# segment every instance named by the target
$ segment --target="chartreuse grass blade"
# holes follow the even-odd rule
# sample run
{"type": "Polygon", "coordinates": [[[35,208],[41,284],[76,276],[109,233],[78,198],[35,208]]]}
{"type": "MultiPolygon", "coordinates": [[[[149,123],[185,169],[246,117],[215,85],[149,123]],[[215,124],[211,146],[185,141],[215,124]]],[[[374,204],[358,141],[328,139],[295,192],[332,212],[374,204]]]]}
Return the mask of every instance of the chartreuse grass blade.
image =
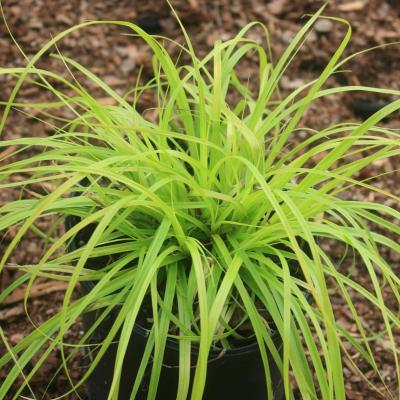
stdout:
{"type": "MultiPolygon", "coordinates": [[[[190,339],[184,339],[185,333],[181,328],[179,334],[182,338],[179,339],[179,373],[177,395],[177,400],[184,400],[188,398],[189,388],[191,373],[191,343],[190,339]]],[[[187,281],[186,272],[180,268],[178,272],[176,296],[177,296],[177,301],[179,321],[183,324],[183,327],[188,329],[190,328],[191,314],[191,302],[187,295],[187,281]]]]}
{"type": "Polygon", "coordinates": [[[176,285],[177,273],[177,268],[176,264],[166,266],[166,282],[163,306],[166,308],[161,309],[161,314],[159,318],[159,330],[156,329],[157,325],[154,323],[155,343],[153,362],[153,367],[151,373],[148,398],[153,399],[156,397],[158,381],[160,376],[161,368],[163,364],[163,357],[168,335],[168,333],[170,322],[169,313],[171,312],[172,308],[176,285]]]}
{"type": "Polygon", "coordinates": [[[188,238],[186,245],[191,257],[192,264],[194,272],[196,286],[199,305],[200,331],[200,338],[197,362],[194,377],[192,392],[191,396],[193,400],[201,400],[206,378],[209,349],[213,333],[209,329],[209,306],[207,302],[206,285],[204,273],[205,265],[205,258],[200,247],[199,243],[192,238],[188,238]]]}

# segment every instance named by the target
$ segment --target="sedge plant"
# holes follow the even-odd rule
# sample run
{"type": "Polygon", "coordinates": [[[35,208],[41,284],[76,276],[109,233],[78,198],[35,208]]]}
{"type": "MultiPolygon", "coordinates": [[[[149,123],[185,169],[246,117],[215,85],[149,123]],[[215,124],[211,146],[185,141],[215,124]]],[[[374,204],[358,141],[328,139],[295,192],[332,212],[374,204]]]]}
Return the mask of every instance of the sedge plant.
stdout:
{"type": "Polygon", "coordinates": [[[282,373],[286,399],[294,399],[294,385],[303,399],[345,399],[344,357],[358,371],[349,349],[356,351],[383,382],[373,349],[374,340],[383,340],[392,356],[394,376],[400,378],[399,353],[394,332],[400,328],[398,310],[385,304],[383,289],[399,304],[399,278],[383,256],[385,248],[399,253],[399,244],[392,238],[399,233],[399,212],[382,202],[354,200],[344,194],[357,188],[397,202],[399,198],[375,185],[372,178],[357,179],[359,171],[382,159],[399,156],[399,132],[378,125],[381,120],[400,108],[400,100],[395,100],[362,123],[338,123],[319,130],[301,124],[310,105],[321,97],[352,91],[376,92],[398,96],[399,91],[360,86],[328,86],[326,81],[350,59],[341,57],[352,33],[346,21],[334,19],[347,28],[342,40],[318,78],[283,96],[279,91],[281,78],[318,18],[323,18],[320,10],[307,21],[275,64],[267,47],[245,36],[258,22],[247,25],[232,39],[217,42],[206,56],[199,60],[184,28],[185,45],[179,45],[183,61],[173,60],[164,46],[164,39],[149,35],[133,23],[118,21],[85,22],[54,37],[23,67],[1,68],[0,73],[14,76],[17,82],[8,101],[3,104],[2,130],[11,111],[33,109],[54,127],[52,135],[40,138],[30,136],[0,141],[1,149],[12,148],[0,162],[0,190],[18,190],[21,198],[0,207],[0,230],[18,229],[1,256],[0,268],[10,267],[8,260],[26,234],[32,230],[46,239],[47,246],[36,265],[17,265],[21,273],[0,295],[1,303],[19,286],[26,287],[25,307],[29,317],[28,302],[30,290],[39,277],[68,283],[60,311],[35,329],[13,347],[0,327],[0,335],[7,352],[0,357],[0,368],[10,371],[0,386],[0,398],[16,399],[30,391],[30,381],[52,351],[60,350],[63,361],[58,372],[66,374],[71,384],[70,396],[86,381],[111,343],[118,343],[109,400],[117,399],[124,357],[135,324],[143,324],[143,308],[149,321],[146,349],[131,397],[135,398],[146,364],[152,359],[148,399],[155,398],[167,340],[172,340],[179,344],[179,382],[176,399],[202,399],[210,350],[224,351],[252,340],[257,343],[263,362],[269,398],[273,398],[269,358],[282,373]],[[124,97],[81,64],[58,53],[52,55],[65,65],[68,77],[36,66],[45,53],[71,32],[98,24],[113,24],[130,30],[152,48],[154,77],[146,83],[137,85],[124,97]],[[111,313],[115,313],[111,330],[98,345],[92,361],[80,380],[73,382],[68,370],[69,359],[88,345],[93,330],[111,313]],[[39,86],[56,97],[54,101],[27,104],[16,101],[20,87],[27,82],[39,86]],[[95,309],[99,318],[77,344],[69,344],[64,337],[82,315],[95,309]],[[381,316],[383,330],[375,333],[360,316],[353,297],[361,298],[381,316]],[[238,77],[237,64],[250,53],[257,61],[256,90],[238,77]],[[60,225],[66,217],[77,221],[58,235],[40,230],[35,221],[51,216],[60,225]],[[337,320],[332,301],[333,291],[340,298],[354,320],[355,334],[337,320]],[[350,269],[342,269],[323,243],[330,243],[358,262],[350,269]],[[149,119],[136,105],[147,90],[154,95],[156,118],[149,119]],[[78,72],[114,101],[104,105],[75,76],[78,72]],[[77,297],[73,295],[80,282],[91,282],[93,289],[77,297]],[[361,269],[371,285],[362,285],[352,274],[361,269]],[[71,119],[53,117],[56,108],[67,108],[71,119]],[[89,261],[109,255],[108,261],[92,269],[89,261]],[[76,241],[77,236],[91,228],[86,240],[76,241]],[[199,351],[195,361],[191,353],[194,348],[199,351]],[[283,346],[271,339],[277,335],[283,346]],[[300,128],[308,134],[299,138],[300,128]],[[25,368],[34,359],[33,368],[25,368]]]}

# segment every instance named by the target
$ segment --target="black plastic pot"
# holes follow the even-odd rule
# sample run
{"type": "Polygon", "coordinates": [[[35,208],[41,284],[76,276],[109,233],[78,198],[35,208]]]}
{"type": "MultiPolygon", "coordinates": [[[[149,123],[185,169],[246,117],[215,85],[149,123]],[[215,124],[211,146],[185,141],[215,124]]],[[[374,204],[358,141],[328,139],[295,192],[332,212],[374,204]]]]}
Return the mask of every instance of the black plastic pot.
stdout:
{"type": "MultiPolygon", "coordinates": [[[[268,399],[263,365],[257,343],[253,343],[246,346],[226,351],[223,355],[218,352],[210,353],[206,384],[203,399],[210,400],[228,399],[233,400],[264,400],[268,399]]],[[[129,400],[133,385],[143,354],[147,338],[147,331],[136,325],[132,334],[125,357],[121,376],[119,398],[121,400],[129,400]]],[[[169,340],[166,347],[162,369],[158,385],[157,400],[175,400],[178,386],[178,366],[179,354],[178,345],[175,341],[169,340]]],[[[113,369],[117,348],[117,343],[110,346],[90,377],[88,381],[89,396],[91,400],[106,400],[113,374],[113,369]]],[[[271,375],[274,389],[274,400],[283,399],[283,388],[281,374],[270,358],[271,375]]],[[[114,319],[110,317],[101,324],[94,334],[93,342],[99,343],[106,335],[114,319]]],[[[151,370],[151,365],[148,365],[145,376],[136,399],[142,400],[146,399],[151,370]]],[[[87,329],[92,325],[95,315],[93,314],[86,316],[85,325],[87,329]]],[[[193,351],[192,356],[194,366],[198,352],[193,351]]],[[[276,345],[279,345],[278,337],[276,337],[276,345]]]]}
{"type": "MultiPolygon", "coordinates": [[[[222,399],[239,400],[272,400],[267,398],[267,390],[265,380],[265,374],[258,345],[255,341],[245,346],[229,350],[223,353],[215,351],[210,352],[204,396],[203,400],[218,400],[222,399]]],[[[133,331],[124,360],[120,383],[119,400],[129,400],[132,389],[145,347],[147,338],[147,331],[137,324],[133,331]]],[[[176,341],[168,340],[165,351],[157,393],[157,400],[175,400],[178,386],[179,347],[176,341]]],[[[87,381],[90,400],[107,400],[113,374],[113,369],[118,343],[111,344],[87,381]]],[[[269,361],[274,394],[273,400],[279,400],[283,398],[283,390],[282,377],[271,356],[269,354],[269,361]]],[[[93,334],[90,341],[94,343],[101,343],[108,333],[114,321],[115,316],[111,313],[98,327],[93,334]]],[[[149,364],[136,399],[140,400],[146,399],[151,369],[149,364]]],[[[88,227],[85,231],[79,233],[71,245],[70,250],[74,249],[79,242],[87,240],[91,233],[92,227],[88,227]]],[[[97,317],[96,312],[91,312],[84,315],[84,326],[86,331],[92,326],[97,317]]],[[[104,265],[108,257],[101,260],[90,260],[88,267],[94,269],[98,265],[104,265]]],[[[192,370],[191,378],[193,379],[197,355],[197,351],[193,348],[192,355],[192,370]]],[[[78,219],[70,216],[65,222],[68,229],[77,223],[78,219]]],[[[82,282],[83,293],[88,293],[94,285],[90,282],[82,282]]],[[[273,339],[277,348],[281,348],[281,338],[276,334],[273,339]]],[[[95,350],[89,350],[88,359],[89,361],[95,354],[95,350]]]]}

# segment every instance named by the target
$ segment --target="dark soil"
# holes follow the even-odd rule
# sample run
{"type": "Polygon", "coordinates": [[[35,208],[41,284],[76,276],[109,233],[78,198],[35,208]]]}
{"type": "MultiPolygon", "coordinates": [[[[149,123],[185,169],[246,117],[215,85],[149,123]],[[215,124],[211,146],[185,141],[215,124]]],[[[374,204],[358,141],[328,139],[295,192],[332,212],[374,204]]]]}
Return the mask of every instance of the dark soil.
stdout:
{"type": "MultiPolygon", "coordinates": [[[[91,19],[112,20],[126,20],[137,23],[150,33],[161,34],[182,42],[183,36],[168,6],[162,1],[155,2],[120,0],[37,0],[2,0],[2,5],[11,33],[29,58],[52,36],[72,25],[91,19]]],[[[261,20],[270,29],[272,50],[276,60],[304,22],[302,16],[317,10],[325,1],[315,0],[186,0],[175,0],[173,3],[200,55],[205,54],[216,38],[229,39],[250,20],[261,20]]],[[[109,26],[93,26],[72,34],[61,42],[58,49],[63,55],[75,58],[104,79],[107,83],[123,94],[134,82],[140,65],[144,65],[144,75],[151,76],[151,54],[142,43],[109,26]]],[[[370,47],[400,40],[400,1],[394,0],[332,0],[327,7],[325,14],[348,19],[353,28],[353,37],[346,54],[370,47]]],[[[320,72],[335,50],[343,35],[345,27],[336,22],[326,20],[319,22],[282,82],[283,91],[293,89],[320,72]]],[[[370,53],[361,54],[347,65],[348,71],[331,79],[333,84],[361,84],[398,89],[400,80],[400,46],[387,46],[370,53]]],[[[307,113],[307,124],[317,129],[330,123],[358,119],[362,114],[354,112],[354,101],[383,102],[393,100],[389,97],[351,95],[335,96],[318,101],[307,113]]],[[[346,397],[351,400],[366,399],[390,399],[390,394],[380,395],[376,390],[384,387],[357,354],[352,354],[353,360],[374,385],[368,385],[345,357],[346,397]]],[[[58,310],[62,301],[65,285],[38,281],[28,302],[30,315],[35,322],[43,321],[58,310]]],[[[10,344],[16,344],[32,329],[22,305],[23,292],[16,292],[0,310],[0,323],[10,344]]],[[[61,355],[58,349],[34,377],[31,387],[38,398],[48,399],[60,396],[70,389],[67,376],[62,370],[46,389],[60,362],[61,355]]],[[[51,129],[35,119],[14,111],[10,117],[5,132],[5,138],[17,138],[29,132],[39,138],[49,134],[51,129]]],[[[392,397],[397,395],[395,370],[386,341],[382,338],[374,345],[378,366],[392,397]]],[[[40,238],[30,233],[9,260],[13,264],[31,264],[37,262],[44,246],[40,238]]],[[[2,22],[0,26],[0,67],[22,66],[25,62],[2,22]]],[[[383,329],[382,323],[374,309],[355,296],[355,307],[372,330],[383,329]]],[[[384,172],[394,171],[400,167],[400,159],[378,161],[361,172],[363,178],[384,172]]],[[[353,322],[350,314],[332,290],[334,306],[340,323],[351,330],[353,322]]],[[[394,172],[381,178],[377,185],[400,195],[399,172],[394,172]]],[[[76,382],[82,374],[87,360],[80,354],[71,361],[69,368],[71,379],[76,382]]],[[[24,101],[45,99],[47,95],[28,85],[22,89],[19,99],[24,101]]],[[[13,80],[0,75],[0,101],[6,100],[12,89],[13,80]]],[[[380,200],[376,193],[368,193],[359,189],[348,194],[355,199],[380,200]]],[[[352,274],[365,286],[371,286],[360,262],[352,274]]],[[[17,198],[18,192],[8,190],[0,193],[0,206],[17,198]]],[[[396,273],[400,274],[400,255],[389,252],[386,255],[396,273]]],[[[0,277],[0,291],[16,276],[13,271],[6,270],[0,277]]],[[[40,63],[60,71],[64,66],[47,56],[40,63]]],[[[76,342],[82,333],[79,323],[69,334],[68,341],[76,342]]],[[[11,229],[0,243],[0,254],[16,232],[11,229]]],[[[384,123],[392,128],[400,128],[400,116],[394,116],[384,123]]],[[[249,63],[242,66],[242,76],[251,76],[255,68],[249,63]]],[[[339,260],[341,249],[327,245],[333,257],[337,254],[339,260]]],[[[52,220],[42,220],[42,229],[50,229],[52,220]]],[[[386,295],[386,303],[396,305],[396,300],[386,295]]],[[[381,199],[390,205],[399,208],[394,200],[381,199]]],[[[66,396],[67,399],[79,399],[78,394],[66,396]]],[[[400,332],[395,332],[397,341],[400,349],[400,332]]],[[[257,40],[261,33],[256,29],[253,34],[257,40]]],[[[85,398],[85,389],[80,388],[81,397],[85,398]]],[[[7,350],[0,343],[0,354],[7,350]]],[[[0,381],[4,378],[5,371],[0,371],[0,381]]],[[[112,101],[103,97],[104,102],[112,101]]]]}

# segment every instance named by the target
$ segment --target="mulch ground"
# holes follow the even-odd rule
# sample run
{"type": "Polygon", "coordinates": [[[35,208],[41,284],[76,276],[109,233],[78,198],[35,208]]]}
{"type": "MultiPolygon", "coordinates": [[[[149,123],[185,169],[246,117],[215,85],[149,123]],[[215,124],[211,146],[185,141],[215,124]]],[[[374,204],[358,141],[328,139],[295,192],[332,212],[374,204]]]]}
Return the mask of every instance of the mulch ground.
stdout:
{"type": "MultiPolygon", "coordinates": [[[[91,19],[112,20],[126,20],[137,23],[151,33],[164,35],[183,43],[183,37],[176,20],[163,0],[155,2],[122,0],[66,0],[2,0],[2,7],[13,36],[29,58],[36,53],[44,43],[61,31],[75,24],[91,19]]],[[[216,38],[229,39],[249,21],[260,20],[270,29],[272,53],[276,59],[303,24],[305,15],[315,11],[325,2],[310,0],[186,0],[175,0],[173,3],[187,30],[199,55],[205,54],[216,38]]],[[[151,76],[151,55],[145,45],[111,26],[94,26],[71,34],[59,44],[58,49],[63,55],[71,57],[88,67],[122,94],[134,83],[141,64],[145,78],[151,76]]],[[[400,40],[400,2],[396,0],[337,0],[329,2],[325,14],[347,19],[353,27],[353,38],[346,52],[350,54],[363,49],[400,40]]],[[[340,42],[345,26],[337,22],[325,20],[318,23],[281,83],[283,91],[293,89],[320,72],[340,42]]],[[[388,46],[358,56],[346,66],[347,72],[332,78],[332,84],[360,84],[398,89],[400,81],[400,46],[388,46]]],[[[359,119],[352,110],[355,100],[390,101],[390,97],[374,96],[344,95],[320,100],[307,112],[306,124],[317,129],[330,123],[359,119]]],[[[39,281],[29,301],[29,312],[34,321],[40,322],[57,311],[63,298],[63,285],[39,281]]],[[[22,292],[17,292],[0,310],[0,323],[10,343],[15,345],[32,327],[21,304],[22,292]]],[[[36,375],[31,386],[38,398],[50,399],[64,394],[69,388],[67,375],[60,373],[48,388],[49,376],[53,375],[60,362],[60,353],[55,351],[36,375]]],[[[368,385],[349,362],[345,360],[346,392],[348,400],[390,398],[388,393],[381,397],[374,388],[382,389],[383,385],[361,361],[358,366],[374,385],[368,385]]],[[[37,119],[15,112],[9,118],[5,134],[6,138],[17,138],[29,132],[39,138],[48,135],[52,131],[37,119]]],[[[397,393],[395,372],[387,343],[383,338],[374,345],[378,365],[389,391],[395,398],[397,393]]],[[[23,241],[9,261],[16,264],[32,264],[39,260],[44,244],[40,238],[31,233],[23,241]]],[[[8,35],[5,24],[0,24],[0,67],[22,66],[25,62],[21,53],[8,35]]],[[[362,318],[374,330],[382,329],[382,322],[375,311],[355,296],[355,305],[362,318]]],[[[400,168],[400,159],[392,159],[373,164],[361,173],[366,177],[400,168]]],[[[382,176],[377,185],[400,195],[399,172],[382,176]]],[[[332,291],[332,296],[338,318],[342,324],[352,330],[352,317],[332,291]]],[[[22,89],[19,99],[23,101],[46,99],[46,95],[35,88],[26,86],[22,89]]],[[[73,380],[77,380],[83,373],[85,361],[81,355],[72,360],[69,371],[73,380]]],[[[0,75],[0,101],[6,100],[12,88],[13,80],[0,75]]],[[[358,264],[352,275],[365,286],[370,286],[362,266],[358,264]]],[[[0,193],[0,206],[19,197],[15,191],[8,190],[0,193]]],[[[396,272],[400,274],[400,255],[388,252],[386,256],[396,272]]],[[[57,60],[46,55],[40,63],[56,70],[64,68],[57,60]]],[[[0,290],[4,289],[16,274],[7,270],[0,277],[0,290]]],[[[373,199],[378,195],[355,190],[348,194],[355,199],[373,199]]],[[[78,324],[69,334],[68,340],[72,342],[82,335],[82,327],[78,324]]],[[[11,229],[0,242],[0,254],[16,232],[11,229]]],[[[384,123],[388,126],[400,129],[400,117],[395,115],[384,123]]],[[[255,67],[249,63],[243,65],[241,74],[251,77],[255,67]]],[[[50,228],[52,221],[41,221],[43,229],[50,228]]],[[[341,249],[331,247],[332,256],[339,255],[341,249]]],[[[387,296],[385,300],[396,307],[396,300],[387,296]]],[[[261,33],[256,29],[253,34],[257,40],[261,33]]],[[[353,353],[353,358],[357,364],[360,356],[353,353]]],[[[396,332],[400,349],[400,331],[396,332]]],[[[76,399],[78,395],[70,395],[67,399],[76,399]]],[[[83,387],[80,396],[86,397],[83,387]]],[[[6,350],[0,346],[0,354],[6,350]]],[[[390,206],[400,207],[392,202],[390,206]]]]}

